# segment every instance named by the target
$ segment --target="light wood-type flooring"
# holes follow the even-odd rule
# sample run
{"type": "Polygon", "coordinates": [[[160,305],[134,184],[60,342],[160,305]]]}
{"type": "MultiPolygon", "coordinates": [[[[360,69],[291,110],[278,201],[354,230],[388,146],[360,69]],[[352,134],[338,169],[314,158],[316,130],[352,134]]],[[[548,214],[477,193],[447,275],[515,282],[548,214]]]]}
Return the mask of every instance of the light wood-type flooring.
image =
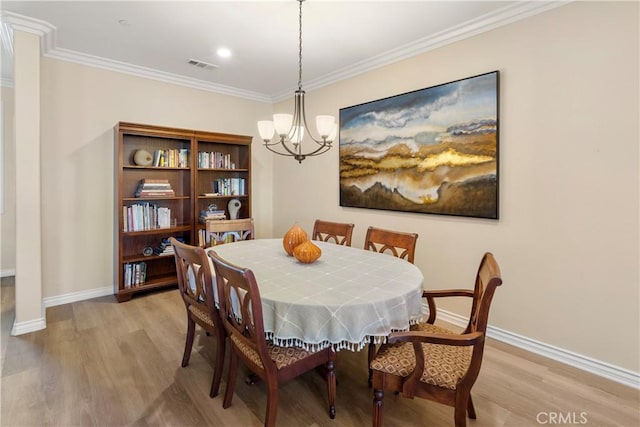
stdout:
{"type": "MultiPolygon", "coordinates": [[[[1,426],[259,426],[263,424],[266,401],[265,384],[246,385],[243,380],[246,371],[242,371],[232,406],[225,411],[222,407],[222,394],[226,385],[226,368],[219,396],[211,400],[208,396],[212,373],[215,340],[198,330],[190,365],[180,368],[186,330],[186,310],[176,289],[142,295],[120,304],[111,296],[47,308],[47,329],[16,337],[10,336],[15,295],[13,278],[3,278],[1,290],[2,323],[1,328],[1,426]]],[[[468,420],[468,426],[510,426],[563,425],[640,426],[639,391],[601,378],[489,339],[481,372],[472,392],[478,420],[468,420]]],[[[372,390],[367,387],[366,350],[360,352],[340,351],[337,356],[337,414],[334,421],[327,416],[325,383],[317,372],[310,372],[284,385],[281,389],[277,422],[279,426],[371,426],[372,390]]],[[[385,426],[453,426],[453,408],[435,403],[387,393],[385,397],[385,426]]]]}

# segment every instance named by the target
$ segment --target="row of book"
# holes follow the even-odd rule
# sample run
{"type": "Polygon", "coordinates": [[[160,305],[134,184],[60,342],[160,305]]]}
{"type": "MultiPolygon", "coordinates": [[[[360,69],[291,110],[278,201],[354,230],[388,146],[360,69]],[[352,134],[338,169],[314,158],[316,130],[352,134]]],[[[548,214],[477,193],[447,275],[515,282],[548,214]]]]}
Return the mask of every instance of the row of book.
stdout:
{"type": "Polygon", "coordinates": [[[135,263],[128,263],[124,264],[124,276],[123,287],[128,288],[135,287],[144,284],[146,280],[147,264],[144,262],[137,262],[135,263]]]}
{"type": "Polygon", "coordinates": [[[231,161],[231,155],[218,152],[198,152],[198,168],[211,168],[232,169],[236,169],[236,164],[231,161]]]}
{"type": "Polygon", "coordinates": [[[135,193],[135,197],[171,197],[175,196],[175,192],[172,188],[170,183],[168,179],[150,179],[147,178],[140,180],[135,193]]]}
{"type": "Polygon", "coordinates": [[[123,231],[126,232],[149,230],[161,228],[169,228],[171,225],[171,209],[166,207],[160,207],[153,203],[147,202],[131,204],[130,206],[123,206],[123,231]]]}
{"type": "Polygon", "coordinates": [[[216,180],[212,184],[214,194],[226,196],[229,195],[246,195],[245,178],[221,178],[216,180]]]}
{"type": "Polygon", "coordinates": [[[209,247],[213,246],[217,244],[234,242],[237,238],[235,233],[207,233],[206,229],[202,229],[198,231],[198,245],[202,247],[209,247]]]}
{"type": "Polygon", "coordinates": [[[171,167],[186,168],[189,166],[188,155],[189,150],[185,148],[180,149],[156,150],[154,152],[152,165],[158,167],[171,167]]]}

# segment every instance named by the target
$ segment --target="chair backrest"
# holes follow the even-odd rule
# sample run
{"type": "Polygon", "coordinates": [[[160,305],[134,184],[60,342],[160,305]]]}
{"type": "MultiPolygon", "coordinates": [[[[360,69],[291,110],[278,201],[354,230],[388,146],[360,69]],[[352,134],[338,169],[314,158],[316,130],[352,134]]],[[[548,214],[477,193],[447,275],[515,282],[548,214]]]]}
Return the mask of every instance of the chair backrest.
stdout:
{"type": "Polygon", "coordinates": [[[245,219],[225,220],[206,220],[206,232],[209,238],[213,240],[212,245],[226,243],[243,240],[249,240],[254,239],[254,222],[252,218],[243,218],[245,219]]]}
{"type": "MultiPolygon", "coordinates": [[[[276,366],[271,360],[267,349],[264,328],[261,297],[254,274],[250,269],[237,266],[220,257],[215,251],[209,251],[208,255],[213,262],[219,298],[219,307],[221,320],[231,340],[237,347],[250,349],[259,355],[260,361],[250,360],[259,369],[275,374],[276,366]]],[[[252,352],[243,351],[244,355],[252,352]]]]}
{"type": "Polygon", "coordinates": [[[211,315],[214,320],[217,316],[217,310],[215,306],[215,296],[213,288],[213,277],[211,265],[204,249],[199,247],[182,243],[171,236],[170,241],[173,247],[179,288],[182,297],[186,305],[197,305],[204,309],[211,315]]]}
{"type": "Polygon", "coordinates": [[[481,261],[476,275],[474,291],[474,296],[468,325],[463,333],[476,332],[486,333],[489,311],[492,299],[496,288],[502,284],[501,274],[500,269],[492,253],[486,252],[481,261]]]}
{"type": "Polygon", "coordinates": [[[415,248],[418,234],[414,233],[409,233],[382,229],[369,226],[365,238],[364,249],[383,253],[388,251],[393,255],[397,257],[408,261],[414,263],[415,248]]]}
{"type": "Polygon", "coordinates": [[[350,223],[340,223],[327,221],[316,219],[313,229],[312,235],[312,239],[327,242],[333,240],[336,244],[348,246],[351,246],[351,240],[354,227],[354,224],[350,223]]]}

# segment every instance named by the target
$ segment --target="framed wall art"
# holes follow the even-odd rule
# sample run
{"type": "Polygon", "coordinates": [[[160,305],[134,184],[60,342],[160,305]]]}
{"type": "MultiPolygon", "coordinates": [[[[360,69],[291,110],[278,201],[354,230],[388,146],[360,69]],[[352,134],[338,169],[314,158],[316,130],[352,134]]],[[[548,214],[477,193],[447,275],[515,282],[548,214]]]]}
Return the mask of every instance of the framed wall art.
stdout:
{"type": "Polygon", "coordinates": [[[498,104],[499,70],[366,103],[340,109],[340,131],[339,144],[340,206],[498,219],[498,104]]]}

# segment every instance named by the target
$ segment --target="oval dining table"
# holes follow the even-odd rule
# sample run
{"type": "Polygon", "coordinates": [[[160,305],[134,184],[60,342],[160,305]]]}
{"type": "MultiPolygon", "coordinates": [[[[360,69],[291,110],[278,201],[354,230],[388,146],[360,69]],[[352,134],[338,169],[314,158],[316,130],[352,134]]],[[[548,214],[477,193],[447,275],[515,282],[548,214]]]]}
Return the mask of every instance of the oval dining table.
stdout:
{"type": "Polygon", "coordinates": [[[238,266],[251,269],[256,277],[262,299],[264,324],[267,339],[273,340],[276,345],[296,345],[307,349],[332,347],[336,351],[343,349],[359,351],[372,340],[380,343],[393,331],[408,330],[411,324],[418,322],[422,316],[422,294],[424,278],[422,272],[413,264],[388,254],[319,241],[313,241],[322,251],[321,257],[312,264],[301,263],[284,251],[281,239],[256,239],[218,245],[207,249],[215,251],[219,256],[238,266]]]}

